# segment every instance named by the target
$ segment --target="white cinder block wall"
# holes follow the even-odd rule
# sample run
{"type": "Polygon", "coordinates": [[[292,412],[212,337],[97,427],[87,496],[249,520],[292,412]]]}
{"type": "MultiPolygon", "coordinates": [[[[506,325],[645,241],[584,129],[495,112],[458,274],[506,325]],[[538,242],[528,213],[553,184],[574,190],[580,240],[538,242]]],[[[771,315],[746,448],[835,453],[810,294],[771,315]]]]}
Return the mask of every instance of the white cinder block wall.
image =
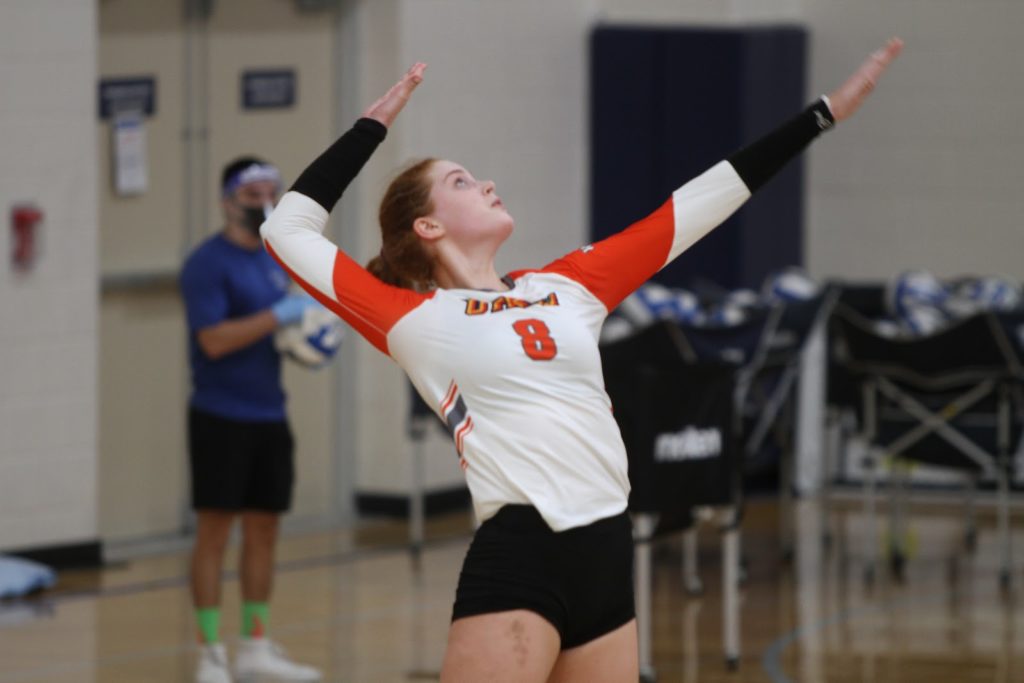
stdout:
{"type": "Polygon", "coordinates": [[[4,223],[0,236],[0,550],[89,543],[97,540],[96,360],[97,356],[97,201],[95,115],[96,6],[92,0],[11,0],[0,4],[0,79],[5,95],[0,101],[0,207],[4,223]],[[11,266],[9,214],[12,203],[32,201],[45,213],[40,256],[30,273],[16,273],[11,266]]]}
{"type": "MultiPolygon", "coordinates": [[[[538,264],[587,240],[588,75],[587,39],[594,22],[737,24],[769,22],[804,23],[810,32],[809,97],[835,87],[867,54],[894,33],[905,37],[909,49],[862,114],[815,144],[810,151],[806,211],[806,264],[814,276],[881,280],[910,267],[931,268],[941,275],[999,272],[1023,278],[1024,231],[1017,227],[1024,208],[1014,164],[1024,148],[1024,133],[1015,120],[1024,96],[1019,85],[1024,53],[1013,31],[1024,24],[1024,3],[1013,0],[639,0],[351,0],[355,4],[374,5],[376,40],[366,40],[357,52],[363,64],[360,98],[369,103],[413,60],[429,62],[428,76],[359,187],[361,214],[354,240],[364,260],[380,245],[373,217],[389,169],[414,156],[435,155],[457,159],[481,177],[493,179],[517,221],[517,232],[503,250],[500,268],[538,264]]],[[[400,491],[407,487],[406,444],[400,429],[385,429],[404,415],[405,387],[398,370],[363,344],[353,420],[361,425],[356,445],[359,490],[400,491]]],[[[431,486],[456,485],[462,480],[447,443],[439,439],[431,451],[431,486]]]]}
{"type": "Polygon", "coordinates": [[[1013,0],[860,0],[804,0],[803,18],[812,31],[811,84],[815,91],[824,90],[861,58],[863,52],[895,32],[905,38],[908,48],[868,107],[812,149],[807,204],[807,259],[813,274],[858,279],[886,279],[907,268],[927,268],[942,276],[1001,273],[1018,278],[1024,277],[1023,195],[1019,187],[1021,154],[1024,150],[1024,133],[1017,115],[1024,103],[1024,51],[1019,34],[1024,22],[1024,3],[1013,0]]]}

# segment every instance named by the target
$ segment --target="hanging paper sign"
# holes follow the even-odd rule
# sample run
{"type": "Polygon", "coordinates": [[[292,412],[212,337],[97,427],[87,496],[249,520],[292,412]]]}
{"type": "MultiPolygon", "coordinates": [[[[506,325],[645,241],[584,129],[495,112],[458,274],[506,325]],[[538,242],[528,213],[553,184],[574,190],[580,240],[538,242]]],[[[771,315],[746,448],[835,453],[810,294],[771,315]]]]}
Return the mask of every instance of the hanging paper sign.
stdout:
{"type": "Polygon", "coordinates": [[[125,111],[116,113],[112,124],[113,166],[115,192],[120,196],[130,196],[144,193],[148,187],[146,144],[146,132],[143,118],[140,112],[125,111]]]}
{"type": "Polygon", "coordinates": [[[242,108],[246,110],[254,110],[284,108],[292,107],[295,103],[296,97],[296,74],[294,69],[276,69],[272,70],[245,71],[241,75],[241,90],[242,108]]]}

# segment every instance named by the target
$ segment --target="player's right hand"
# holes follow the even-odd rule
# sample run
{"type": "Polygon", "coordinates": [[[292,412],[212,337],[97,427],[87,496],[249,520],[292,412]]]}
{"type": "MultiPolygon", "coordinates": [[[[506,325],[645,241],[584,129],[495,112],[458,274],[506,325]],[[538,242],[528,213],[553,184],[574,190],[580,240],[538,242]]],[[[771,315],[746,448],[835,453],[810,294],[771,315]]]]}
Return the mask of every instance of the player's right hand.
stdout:
{"type": "Polygon", "coordinates": [[[389,128],[397,116],[404,107],[415,88],[422,82],[426,64],[418,61],[408,70],[404,76],[381,97],[369,106],[363,113],[363,117],[374,119],[389,128]]]}

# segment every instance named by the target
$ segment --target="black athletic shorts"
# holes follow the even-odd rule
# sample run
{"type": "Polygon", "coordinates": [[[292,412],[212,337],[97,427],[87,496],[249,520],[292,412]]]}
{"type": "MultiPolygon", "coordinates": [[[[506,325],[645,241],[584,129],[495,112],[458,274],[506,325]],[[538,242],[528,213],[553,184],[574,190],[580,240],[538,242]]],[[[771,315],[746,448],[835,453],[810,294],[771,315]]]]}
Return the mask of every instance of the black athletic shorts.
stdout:
{"type": "Polygon", "coordinates": [[[190,408],[188,422],[193,509],[286,511],[290,508],[294,478],[293,439],[288,422],[247,422],[232,420],[190,408]]]}
{"type": "Polygon", "coordinates": [[[633,555],[632,525],[627,512],[562,532],[553,532],[535,508],[527,505],[506,505],[479,527],[467,553],[459,579],[452,619],[523,608],[535,612],[551,623],[560,633],[562,650],[581,645],[612,631],[634,618],[633,555]]]}

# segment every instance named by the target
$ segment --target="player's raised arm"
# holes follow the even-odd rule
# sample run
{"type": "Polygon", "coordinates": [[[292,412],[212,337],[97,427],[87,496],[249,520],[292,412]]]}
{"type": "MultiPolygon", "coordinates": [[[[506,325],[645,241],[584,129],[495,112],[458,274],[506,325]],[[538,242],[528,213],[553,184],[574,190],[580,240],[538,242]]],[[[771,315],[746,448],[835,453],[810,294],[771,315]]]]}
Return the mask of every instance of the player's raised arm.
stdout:
{"type": "Polygon", "coordinates": [[[354,327],[377,347],[386,352],[386,333],[396,319],[423,298],[415,293],[387,286],[369,273],[323,235],[329,214],[345,190],[386,136],[388,128],[405,105],[416,86],[422,81],[425,64],[417,63],[384,95],[366,109],[362,118],[304,170],[262,226],[261,235],[267,249],[297,283],[354,327]]]}
{"type": "Polygon", "coordinates": [[[619,233],[550,264],[543,270],[561,273],[586,285],[610,310],[659,270],[728,218],[757,190],[824,131],[854,114],[873,90],[880,77],[904,47],[901,40],[894,38],[874,53],[837,89],[813,103],[802,112],[757,141],[735,153],[677,189],[669,200],[653,213],[619,233]]]}

